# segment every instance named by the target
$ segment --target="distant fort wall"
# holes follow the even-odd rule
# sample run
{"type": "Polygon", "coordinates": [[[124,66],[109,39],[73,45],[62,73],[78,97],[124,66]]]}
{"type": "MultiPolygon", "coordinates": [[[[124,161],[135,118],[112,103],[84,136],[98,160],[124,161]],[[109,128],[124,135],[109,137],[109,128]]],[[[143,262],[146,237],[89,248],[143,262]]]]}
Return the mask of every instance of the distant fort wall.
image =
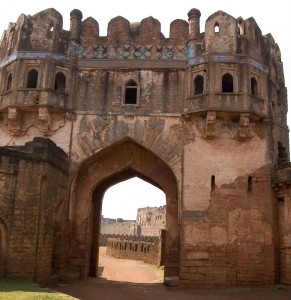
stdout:
{"type": "Polygon", "coordinates": [[[164,257],[163,253],[164,253],[162,245],[163,243],[163,234],[162,231],[160,236],[152,237],[143,237],[145,236],[139,238],[135,237],[128,237],[124,236],[116,238],[113,237],[107,238],[107,245],[106,254],[116,258],[125,259],[141,260],[147,263],[152,264],[159,266],[163,265],[164,257]]]}
{"type": "Polygon", "coordinates": [[[136,220],[124,220],[120,218],[116,219],[102,218],[101,222],[101,226],[100,235],[110,235],[114,234],[117,235],[150,236],[158,236],[161,229],[165,229],[166,225],[166,205],[158,207],[152,207],[138,208],[136,220]]]}

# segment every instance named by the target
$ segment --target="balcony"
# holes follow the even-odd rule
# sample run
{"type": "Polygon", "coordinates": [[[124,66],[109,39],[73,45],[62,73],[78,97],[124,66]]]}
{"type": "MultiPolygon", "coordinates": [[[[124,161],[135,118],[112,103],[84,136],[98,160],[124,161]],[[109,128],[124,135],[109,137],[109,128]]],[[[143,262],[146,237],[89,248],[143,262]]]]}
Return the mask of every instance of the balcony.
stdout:
{"type": "Polygon", "coordinates": [[[49,107],[63,110],[67,108],[67,98],[68,94],[53,90],[49,89],[18,89],[14,90],[11,90],[2,94],[0,97],[0,109],[10,106],[17,106],[22,108],[22,109],[34,107],[34,106],[49,107]]]}
{"type": "Polygon", "coordinates": [[[239,93],[217,93],[213,95],[207,94],[203,94],[194,96],[187,99],[187,113],[192,113],[205,110],[225,111],[232,112],[247,112],[256,114],[264,117],[267,113],[265,104],[263,99],[256,97],[239,93]]]}

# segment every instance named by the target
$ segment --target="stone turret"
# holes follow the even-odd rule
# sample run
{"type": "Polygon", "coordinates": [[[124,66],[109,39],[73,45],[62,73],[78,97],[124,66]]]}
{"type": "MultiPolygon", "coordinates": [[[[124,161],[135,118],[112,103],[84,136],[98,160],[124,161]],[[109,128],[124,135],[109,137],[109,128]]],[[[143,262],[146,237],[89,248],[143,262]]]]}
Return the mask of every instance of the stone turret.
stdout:
{"type": "Polygon", "coordinates": [[[200,18],[201,14],[199,10],[194,8],[195,9],[191,9],[188,13],[189,29],[189,39],[190,41],[195,39],[199,36],[200,32],[200,18]]]}
{"type": "Polygon", "coordinates": [[[80,40],[81,27],[81,23],[83,16],[81,11],[77,9],[74,9],[70,14],[71,18],[70,19],[70,38],[72,41],[79,42],[80,40]]]}

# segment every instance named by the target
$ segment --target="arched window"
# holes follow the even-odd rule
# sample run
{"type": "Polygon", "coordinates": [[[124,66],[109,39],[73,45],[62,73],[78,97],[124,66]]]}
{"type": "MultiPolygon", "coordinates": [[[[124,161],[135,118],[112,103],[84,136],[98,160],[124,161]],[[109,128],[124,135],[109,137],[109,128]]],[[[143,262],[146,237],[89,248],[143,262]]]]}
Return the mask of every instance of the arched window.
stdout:
{"type": "Polygon", "coordinates": [[[12,85],[12,76],[11,72],[8,76],[7,80],[6,91],[9,91],[11,89],[12,85]]]}
{"type": "Polygon", "coordinates": [[[63,92],[65,92],[66,79],[65,75],[61,72],[60,72],[56,74],[55,79],[54,90],[61,92],[65,93],[63,92]]]}
{"type": "Polygon", "coordinates": [[[231,74],[227,73],[222,76],[222,92],[231,93],[233,92],[233,78],[231,74]]]}
{"type": "Polygon", "coordinates": [[[203,76],[199,75],[195,77],[194,82],[194,95],[203,94],[204,86],[204,81],[203,76]]]}
{"type": "Polygon", "coordinates": [[[256,96],[258,96],[258,88],[257,81],[253,76],[251,79],[251,95],[256,96]]]}
{"type": "Polygon", "coordinates": [[[124,89],[124,99],[123,103],[127,105],[137,105],[138,103],[138,87],[137,83],[133,80],[131,79],[125,84],[124,89]]]}
{"type": "Polygon", "coordinates": [[[32,69],[28,72],[27,83],[27,88],[35,88],[37,87],[38,75],[38,71],[34,69],[32,69]]]}
{"type": "Polygon", "coordinates": [[[220,29],[219,24],[218,22],[215,22],[214,28],[214,32],[217,33],[219,33],[220,29]]]}

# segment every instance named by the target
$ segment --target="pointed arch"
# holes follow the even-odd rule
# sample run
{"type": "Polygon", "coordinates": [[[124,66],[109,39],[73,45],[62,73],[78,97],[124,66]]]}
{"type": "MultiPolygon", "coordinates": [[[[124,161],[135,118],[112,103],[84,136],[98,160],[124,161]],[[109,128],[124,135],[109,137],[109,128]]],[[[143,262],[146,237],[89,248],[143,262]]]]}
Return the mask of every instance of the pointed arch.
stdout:
{"type": "Polygon", "coordinates": [[[38,71],[36,69],[33,69],[29,70],[27,78],[27,83],[26,87],[28,88],[32,88],[33,89],[37,88],[38,78],[38,71]]]}
{"type": "Polygon", "coordinates": [[[75,176],[72,186],[72,192],[71,199],[75,199],[71,204],[71,217],[74,221],[74,226],[75,230],[74,235],[75,239],[73,247],[77,250],[82,245],[82,249],[91,249],[85,253],[81,251],[78,255],[80,259],[80,266],[82,276],[96,275],[98,264],[98,256],[97,237],[100,229],[99,227],[103,196],[107,189],[113,185],[136,176],[150,183],[163,190],[166,196],[167,210],[166,234],[165,243],[165,257],[171,257],[171,263],[165,259],[165,276],[170,274],[175,275],[179,275],[179,256],[180,246],[179,242],[178,201],[178,189],[176,177],[170,167],[160,158],[155,154],[130,138],[127,138],[100,151],[85,161],[79,169],[75,176]]]}
{"type": "Polygon", "coordinates": [[[6,91],[7,91],[11,90],[12,86],[12,73],[9,73],[7,78],[6,91]]]}
{"type": "Polygon", "coordinates": [[[252,77],[251,80],[251,95],[257,97],[258,95],[258,84],[256,78],[252,77]]]}
{"type": "Polygon", "coordinates": [[[214,27],[214,31],[215,33],[219,33],[220,31],[220,27],[218,22],[215,22],[214,27]]]}
{"type": "Polygon", "coordinates": [[[58,72],[55,77],[54,90],[64,93],[65,92],[66,84],[66,77],[62,72],[58,72]]]}
{"type": "Polygon", "coordinates": [[[204,88],[204,79],[202,75],[197,75],[194,80],[194,95],[196,95],[203,94],[204,88]]]}
{"type": "Polygon", "coordinates": [[[222,92],[231,93],[233,92],[233,76],[231,74],[227,73],[222,76],[222,92]]]}

